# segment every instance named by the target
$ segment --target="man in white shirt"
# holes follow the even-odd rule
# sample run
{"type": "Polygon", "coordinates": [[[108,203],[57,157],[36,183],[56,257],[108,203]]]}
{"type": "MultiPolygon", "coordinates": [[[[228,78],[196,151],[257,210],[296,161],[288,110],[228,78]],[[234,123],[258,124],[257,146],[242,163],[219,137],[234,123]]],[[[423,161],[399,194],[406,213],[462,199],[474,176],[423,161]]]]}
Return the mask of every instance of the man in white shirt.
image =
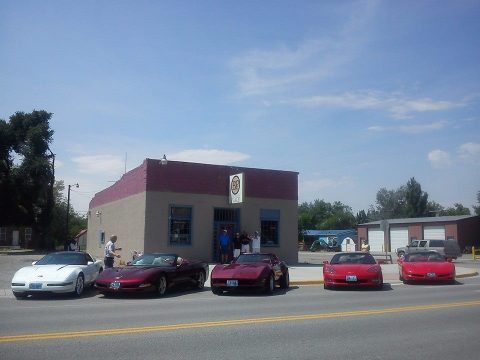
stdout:
{"type": "Polygon", "coordinates": [[[260,253],[260,242],[261,244],[260,236],[258,231],[255,231],[255,232],[251,239],[252,241],[252,252],[255,253],[260,253]]]}
{"type": "Polygon", "coordinates": [[[115,235],[111,235],[110,240],[105,246],[105,256],[104,260],[105,268],[112,268],[114,264],[114,259],[115,257],[120,258],[120,254],[115,253],[117,250],[121,250],[121,248],[116,248],[115,244],[117,240],[117,236],[115,235]]]}

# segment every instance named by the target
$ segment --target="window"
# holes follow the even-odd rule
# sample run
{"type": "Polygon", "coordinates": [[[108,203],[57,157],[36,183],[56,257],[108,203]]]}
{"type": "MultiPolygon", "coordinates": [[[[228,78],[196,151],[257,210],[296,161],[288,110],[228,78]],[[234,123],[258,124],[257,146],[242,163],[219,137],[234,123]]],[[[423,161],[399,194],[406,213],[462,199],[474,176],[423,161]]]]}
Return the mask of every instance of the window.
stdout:
{"type": "Polygon", "coordinates": [[[425,247],[427,243],[427,241],[425,240],[423,240],[419,242],[419,247],[425,247]]]}
{"type": "Polygon", "coordinates": [[[25,240],[26,244],[29,244],[32,238],[32,228],[25,228],[25,240]]]}
{"type": "Polygon", "coordinates": [[[104,243],[105,245],[105,232],[102,230],[100,230],[99,233],[99,248],[101,248],[104,243]]]}
{"type": "Polygon", "coordinates": [[[170,206],[169,223],[169,245],[191,245],[192,213],[192,208],[185,206],[170,206]]]}
{"type": "Polygon", "coordinates": [[[267,210],[263,209],[265,210],[261,210],[260,218],[261,222],[261,246],[279,246],[279,228],[280,210],[267,210]]]}

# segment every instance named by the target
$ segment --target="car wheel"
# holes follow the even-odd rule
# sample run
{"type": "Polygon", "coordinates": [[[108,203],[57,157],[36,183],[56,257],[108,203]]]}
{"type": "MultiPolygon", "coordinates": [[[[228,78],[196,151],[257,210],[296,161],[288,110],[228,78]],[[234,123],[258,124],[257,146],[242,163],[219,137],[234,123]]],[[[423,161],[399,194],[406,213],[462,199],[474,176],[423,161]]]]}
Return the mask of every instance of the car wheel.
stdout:
{"type": "Polygon", "coordinates": [[[399,251],[397,255],[399,258],[404,256],[405,254],[405,252],[403,251],[399,251]]]}
{"type": "Polygon", "coordinates": [[[204,288],[205,280],[205,273],[202,271],[201,271],[197,274],[196,279],[197,287],[198,289],[202,289],[204,288]]]}
{"type": "Polygon", "coordinates": [[[164,275],[162,275],[158,278],[156,289],[157,287],[157,293],[159,296],[163,296],[165,293],[167,289],[167,283],[166,279],[164,275]]]}
{"type": "Polygon", "coordinates": [[[402,281],[403,281],[403,278],[400,272],[399,275],[399,280],[402,281]]]}
{"type": "Polygon", "coordinates": [[[403,284],[409,284],[409,281],[404,279],[402,279],[403,284]]]}
{"type": "Polygon", "coordinates": [[[223,294],[223,290],[222,290],[219,288],[211,287],[211,290],[213,294],[217,295],[221,295],[223,294]]]}
{"type": "Polygon", "coordinates": [[[74,295],[78,297],[81,296],[84,290],[85,285],[84,280],[84,276],[81,272],[77,277],[75,284],[74,295]]]}
{"type": "Polygon", "coordinates": [[[27,297],[28,295],[27,293],[23,292],[13,292],[13,296],[14,295],[16,299],[23,299],[27,297]]]}
{"type": "Polygon", "coordinates": [[[280,283],[280,287],[283,289],[288,289],[289,287],[289,272],[288,269],[282,277],[281,276],[280,283]]]}
{"type": "Polygon", "coordinates": [[[330,286],[329,286],[325,283],[324,282],[323,286],[325,290],[329,290],[330,288],[330,286]]]}
{"type": "Polygon", "coordinates": [[[273,274],[270,274],[265,284],[265,292],[268,294],[272,294],[275,288],[275,280],[273,274]]]}

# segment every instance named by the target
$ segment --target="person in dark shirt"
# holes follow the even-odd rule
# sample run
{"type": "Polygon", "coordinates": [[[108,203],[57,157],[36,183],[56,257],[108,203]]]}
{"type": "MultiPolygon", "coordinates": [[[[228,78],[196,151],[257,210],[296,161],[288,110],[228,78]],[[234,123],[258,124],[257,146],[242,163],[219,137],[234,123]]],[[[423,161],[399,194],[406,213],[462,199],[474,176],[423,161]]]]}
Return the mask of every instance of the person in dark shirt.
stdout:
{"type": "Polygon", "coordinates": [[[241,253],[249,253],[250,251],[250,242],[251,240],[247,233],[244,230],[240,236],[241,243],[242,245],[241,249],[241,253]]]}
{"type": "Polygon", "coordinates": [[[233,239],[233,257],[236,258],[240,255],[241,251],[242,244],[241,242],[240,235],[239,233],[235,233],[235,235],[233,239]]]}

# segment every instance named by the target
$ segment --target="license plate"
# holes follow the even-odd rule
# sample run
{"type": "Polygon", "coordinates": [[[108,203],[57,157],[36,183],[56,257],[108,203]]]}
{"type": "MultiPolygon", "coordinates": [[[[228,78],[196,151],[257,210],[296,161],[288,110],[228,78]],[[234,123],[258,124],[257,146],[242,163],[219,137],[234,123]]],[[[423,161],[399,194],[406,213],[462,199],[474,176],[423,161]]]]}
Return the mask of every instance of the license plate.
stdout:
{"type": "Polygon", "coordinates": [[[238,285],[238,280],[227,280],[226,282],[227,286],[233,287],[237,287],[238,285]]]}
{"type": "Polygon", "coordinates": [[[120,282],[116,281],[114,283],[113,281],[110,285],[110,288],[116,290],[118,290],[120,287],[120,282]]]}
{"type": "Polygon", "coordinates": [[[353,275],[347,275],[346,277],[346,281],[349,282],[356,282],[357,280],[357,276],[353,275]]]}
{"type": "Polygon", "coordinates": [[[436,273],[429,272],[428,274],[427,272],[427,277],[432,278],[436,277],[436,273]]]}
{"type": "Polygon", "coordinates": [[[30,283],[29,285],[29,289],[37,290],[42,289],[42,283],[30,283]]]}

